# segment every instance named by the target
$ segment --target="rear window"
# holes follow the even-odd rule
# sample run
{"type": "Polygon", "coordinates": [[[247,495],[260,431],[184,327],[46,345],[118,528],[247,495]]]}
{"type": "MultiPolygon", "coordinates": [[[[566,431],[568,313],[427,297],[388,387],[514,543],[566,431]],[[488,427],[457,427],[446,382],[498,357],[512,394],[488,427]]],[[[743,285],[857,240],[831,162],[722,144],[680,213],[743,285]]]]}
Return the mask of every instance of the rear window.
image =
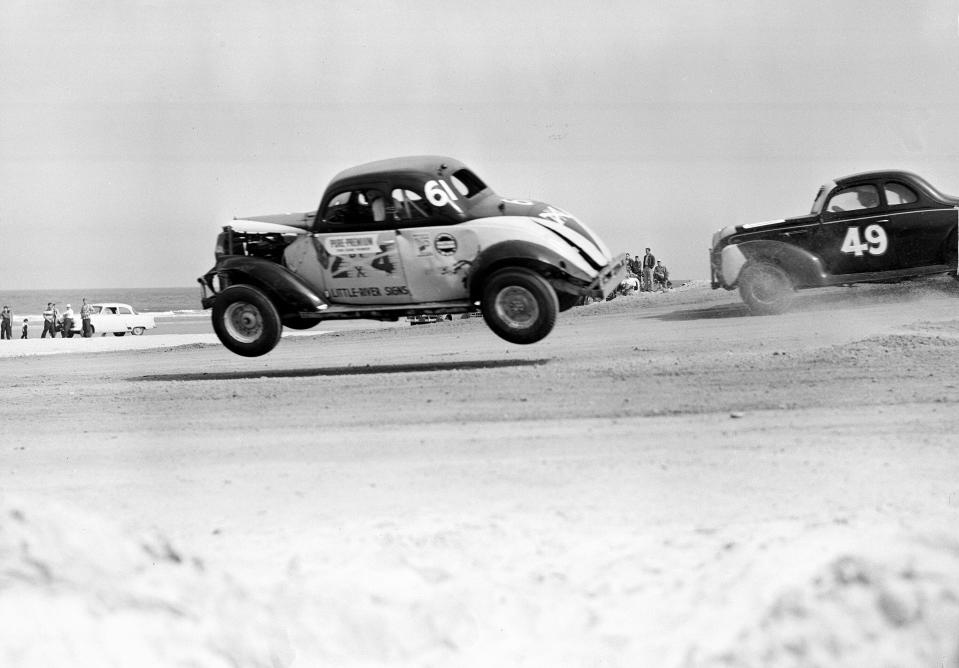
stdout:
{"type": "Polygon", "coordinates": [[[480,192],[486,188],[486,184],[470,170],[463,168],[455,172],[451,175],[450,179],[454,187],[458,190],[460,195],[469,198],[480,192]]]}
{"type": "Polygon", "coordinates": [[[884,188],[887,202],[889,206],[895,206],[906,205],[914,203],[919,199],[914,191],[904,184],[892,182],[885,184],[884,188]]]}

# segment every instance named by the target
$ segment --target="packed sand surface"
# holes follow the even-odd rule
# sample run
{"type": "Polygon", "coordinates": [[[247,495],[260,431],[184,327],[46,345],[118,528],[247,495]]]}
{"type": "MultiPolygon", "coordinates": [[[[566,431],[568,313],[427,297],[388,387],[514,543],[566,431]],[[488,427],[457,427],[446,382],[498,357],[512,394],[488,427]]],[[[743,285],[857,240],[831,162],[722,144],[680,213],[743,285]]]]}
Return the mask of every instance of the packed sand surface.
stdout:
{"type": "Polygon", "coordinates": [[[287,337],[265,358],[241,359],[199,333],[56,342],[60,355],[0,348],[2,452],[0,483],[0,667],[91,667],[550,666],[630,668],[756,667],[959,668],[959,283],[948,278],[803,293],[790,314],[750,317],[736,294],[694,285],[664,294],[639,294],[566,311],[545,341],[522,348],[493,336],[480,318],[287,337]]]}

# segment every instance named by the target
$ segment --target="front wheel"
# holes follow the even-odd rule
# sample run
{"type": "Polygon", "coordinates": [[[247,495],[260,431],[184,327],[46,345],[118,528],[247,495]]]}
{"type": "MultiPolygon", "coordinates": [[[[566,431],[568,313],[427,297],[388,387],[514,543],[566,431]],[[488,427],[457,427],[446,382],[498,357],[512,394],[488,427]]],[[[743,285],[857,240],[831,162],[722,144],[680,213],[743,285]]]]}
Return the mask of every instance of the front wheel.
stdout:
{"type": "Polygon", "coordinates": [[[485,320],[494,333],[511,343],[528,344],[536,342],[548,335],[554,326],[559,308],[558,298],[554,289],[543,277],[527,269],[513,268],[499,270],[488,279],[484,287],[481,307],[485,320]]]}
{"type": "Polygon", "coordinates": [[[780,267],[768,262],[748,263],[741,273],[739,280],[739,290],[741,297],[753,314],[762,315],[781,314],[788,310],[791,305],[795,295],[795,289],[789,275],[780,267]]]}
{"type": "Polygon", "coordinates": [[[127,333],[125,332],[113,332],[113,335],[116,337],[121,337],[125,335],[127,333]]]}
{"type": "Polygon", "coordinates": [[[139,327],[133,327],[131,330],[131,334],[135,336],[139,336],[143,334],[145,330],[145,328],[141,326],[137,326],[139,327]]]}
{"type": "Polygon", "coordinates": [[[228,287],[218,294],[212,309],[212,322],[214,330],[222,344],[236,354],[249,357],[261,356],[272,350],[280,340],[282,329],[282,323],[276,308],[265,294],[252,286],[242,285],[234,285],[228,287]]]}

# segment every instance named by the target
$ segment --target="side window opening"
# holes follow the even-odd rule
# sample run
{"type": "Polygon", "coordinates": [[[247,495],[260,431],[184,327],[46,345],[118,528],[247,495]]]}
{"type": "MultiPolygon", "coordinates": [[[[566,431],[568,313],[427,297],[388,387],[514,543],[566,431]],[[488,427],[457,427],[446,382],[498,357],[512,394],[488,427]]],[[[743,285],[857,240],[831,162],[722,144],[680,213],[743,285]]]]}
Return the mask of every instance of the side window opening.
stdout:
{"type": "Polygon", "coordinates": [[[915,203],[919,198],[912,189],[905,185],[900,183],[891,182],[885,184],[884,189],[888,206],[897,206],[915,203]]]}
{"type": "Polygon", "coordinates": [[[841,190],[834,195],[830,199],[826,210],[830,212],[844,212],[868,209],[878,207],[880,203],[879,194],[877,188],[872,184],[867,185],[855,186],[841,190]]]}
{"type": "Polygon", "coordinates": [[[375,189],[360,189],[340,192],[330,200],[323,215],[323,219],[329,224],[358,225],[382,223],[386,222],[386,201],[381,192],[375,189]]]}
{"type": "Polygon", "coordinates": [[[412,190],[405,188],[395,188],[391,194],[396,212],[397,219],[402,221],[417,220],[424,220],[429,218],[428,206],[422,196],[412,190]]]}

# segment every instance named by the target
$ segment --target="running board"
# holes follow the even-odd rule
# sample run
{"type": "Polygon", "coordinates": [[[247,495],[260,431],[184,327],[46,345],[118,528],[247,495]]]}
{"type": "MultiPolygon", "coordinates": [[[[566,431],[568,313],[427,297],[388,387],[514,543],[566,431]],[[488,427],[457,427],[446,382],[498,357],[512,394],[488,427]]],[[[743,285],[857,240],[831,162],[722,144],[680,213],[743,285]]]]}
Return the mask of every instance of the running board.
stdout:
{"type": "Polygon", "coordinates": [[[332,304],[324,310],[313,312],[301,312],[297,314],[299,318],[306,320],[365,319],[394,321],[402,317],[418,315],[439,315],[474,312],[479,310],[478,306],[472,302],[466,301],[454,302],[432,302],[413,304],[379,305],[372,307],[364,307],[360,305],[336,305],[332,304]]]}

